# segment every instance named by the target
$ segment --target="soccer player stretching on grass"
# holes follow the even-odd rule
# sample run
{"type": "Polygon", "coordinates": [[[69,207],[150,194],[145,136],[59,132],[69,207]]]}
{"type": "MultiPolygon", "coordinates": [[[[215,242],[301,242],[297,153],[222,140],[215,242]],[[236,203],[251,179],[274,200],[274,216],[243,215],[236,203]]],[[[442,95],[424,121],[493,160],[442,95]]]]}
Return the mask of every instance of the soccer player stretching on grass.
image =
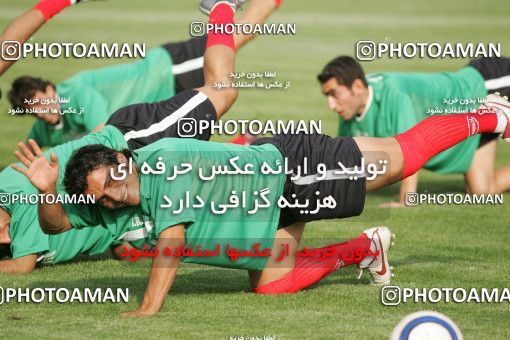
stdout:
{"type": "MultiPolygon", "coordinates": [[[[49,81],[29,76],[20,77],[13,82],[13,86],[8,95],[14,111],[19,115],[29,113],[38,118],[28,135],[28,139],[33,139],[41,146],[55,146],[71,140],[79,138],[85,134],[102,129],[112,113],[123,107],[138,103],[146,103],[162,101],[186,90],[204,86],[203,61],[207,35],[182,42],[165,44],[148,52],[145,58],[134,63],[113,66],[82,72],[55,86],[49,81]]],[[[238,22],[242,24],[259,24],[265,21],[277,6],[274,0],[254,0],[238,22]]],[[[255,36],[236,33],[234,39],[236,48],[240,48],[255,36]]]]}
{"type": "MultiPolygon", "coordinates": [[[[427,73],[405,73],[389,72],[369,74],[366,78],[360,64],[349,56],[340,56],[329,62],[318,76],[323,92],[327,97],[329,109],[337,113],[340,119],[339,136],[355,136],[389,137],[404,132],[419,122],[433,114],[455,111],[470,112],[477,109],[480,99],[485,97],[488,93],[500,92],[505,96],[510,96],[510,58],[485,58],[473,61],[468,65],[455,72],[427,73]]],[[[502,193],[510,190],[510,166],[496,169],[495,164],[497,141],[498,134],[484,133],[468,139],[434,157],[426,164],[424,168],[440,173],[464,173],[467,191],[473,194],[489,194],[502,193]]],[[[400,202],[391,202],[389,206],[396,207],[404,205],[406,192],[417,192],[418,173],[402,181],[400,193],[400,202]]]]}
{"type": "MultiPolygon", "coordinates": [[[[391,271],[387,260],[392,236],[390,230],[384,227],[368,229],[360,237],[345,243],[329,246],[335,249],[334,255],[319,262],[314,257],[300,256],[308,252],[297,252],[306,222],[321,219],[341,218],[360,214],[363,209],[365,192],[378,189],[411,176],[436,154],[478,133],[503,133],[505,139],[510,132],[510,104],[500,97],[491,95],[485,105],[498,113],[454,115],[428,118],[403,134],[387,138],[333,138],[323,135],[294,135],[260,139],[252,146],[244,146],[167,138],[130,153],[93,145],[82,148],[75,153],[67,165],[64,184],[68,193],[94,194],[99,205],[88,205],[87,213],[82,216],[83,222],[96,218],[111,219],[117,211],[130,207],[137,207],[150,216],[154,225],[149,231],[159,250],[179,249],[191,240],[220,240],[230,237],[242,247],[254,241],[271,250],[271,256],[245,259],[233,264],[221,256],[208,258],[196,255],[194,262],[208,263],[213,265],[248,269],[253,291],[262,294],[294,293],[311,285],[340,267],[355,264],[368,269],[374,283],[385,284],[390,283],[391,271]],[[294,174],[307,158],[308,169],[317,169],[320,163],[327,167],[321,172],[295,179],[282,173],[247,177],[226,176],[202,183],[188,171],[168,182],[167,177],[145,171],[141,165],[153,166],[163,158],[169,168],[191,164],[193,169],[203,169],[221,163],[237,155],[239,168],[252,164],[255,169],[264,162],[281,163],[287,158],[294,174]],[[162,206],[164,195],[175,201],[188,191],[192,198],[200,196],[207,207],[228,191],[269,188],[266,197],[273,205],[255,215],[226,211],[225,215],[208,213],[207,209],[193,209],[188,206],[176,214],[162,206]],[[378,164],[381,151],[387,155],[390,167],[373,180],[367,180],[365,172],[356,177],[346,175],[346,170],[359,166],[362,161],[378,164]],[[303,214],[302,208],[286,206],[280,209],[274,203],[281,195],[288,201],[311,199],[310,211],[318,209],[316,214],[303,214]],[[365,255],[347,260],[340,255],[345,249],[362,248],[365,255]],[[134,160],[133,171],[118,180],[120,167],[127,168],[131,155],[134,160]],[[333,197],[337,205],[324,209],[315,200],[318,196],[321,200],[333,197]],[[279,246],[283,239],[289,255],[286,261],[278,261],[279,246]],[[336,175],[334,170],[338,169],[338,162],[342,162],[344,174],[336,175]]],[[[159,311],[173,283],[180,260],[178,256],[162,256],[154,256],[148,284],[142,303],[137,310],[123,315],[133,317],[153,315],[159,311]]],[[[53,193],[58,177],[58,164],[54,156],[50,164],[42,155],[36,144],[32,143],[35,155],[22,144],[22,153],[16,154],[28,169],[15,166],[17,170],[25,174],[41,193],[53,193]]],[[[205,56],[206,62],[220,60],[223,66],[215,68],[222,75],[231,71],[234,63],[234,43],[231,34],[209,34],[205,56]]],[[[66,215],[63,207],[40,205],[41,226],[45,231],[56,232],[72,226],[72,220],[80,217],[66,215]]],[[[231,3],[226,1],[203,1],[202,6],[210,9],[210,23],[227,24],[233,22],[234,11],[231,3]]],[[[236,96],[220,97],[206,85],[196,91],[207,105],[193,110],[222,110],[231,106],[236,96]]]]}
{"type": "MultiPolygon", "coordinates": [[[[133,238],[133,235],[139,235],[144,225],[142,217],[133,211],[128,211],[123,214],[119,214],[117,218],[124,218],[125,223],[119,225],[115,220],[105,226],[108,230],[101,230],[72,233],[50,238],[42,233],[38,221],[37,206],[14,202],[3,207],[0,212],[0,250],[10,248],[11,259],[0,262],[0,272],[30,272],[35,266],[38,258],[56,251],[54,263],[66,261],[82,253],[94,254],[104,250],[107,239],[111,241],[125,240],[140,248],[145,244],[144,238],[133,238]],[[60,241],[75,238],[72,244],[63,245],[60,241]]],[[[112,148],[122,149],[140,147],[164,137],[178,137],[177,122],[180,118],[213,120],[220,117],[227,108],[221,108],[215,116],[207,110],[176,110],[184,103],[188,102],[188,107],[200,107],[202,104],[200,98],[187,102],[190,97],[194,97],[196,91],[180,93],[180,100],[168,100],[155,104],[134,105],[118,111],[113,115],[105,128],[101,131],[62,145],[48,151],[47,155],[55,154],[61,163],[62,170],[73,151],[85,145],[98,143],[112,148]],[[144,138],[135,138],[129,134],[141,130],[144,138]]],[[[33,194],[38,192],[25,177],[9,168],[0,173],[0,192],[11,195],[16,194],[33,194]]],[[[259,0],[247,9],[245,16],[247,22],[257,23],[260,19],[268,15],[276,6],[273,0],[259,0]]],[[[214,72],[210,73],[208,78],[209,82],[225,81],[224,77],[217,78],[214,72]]],[[[231,97],[236,94],[229,90],[218,93],[222,97],[231,97]]],[[[246,40],[250,37],[244,36],[236,36],[236,44],[246,40]]],[[[198,134],[195,138],[209,139],[210,134],[198,134]]],[[[29,12],[36,15],[40,12],[36,9],[29,12]]],[[[204,75],[199,77],[203,83],[204,75]]],[[[44,261],[49,262],[46,256],[44,261]]],[[[211,71],[215,68],[210,66],[211,71]]]]}

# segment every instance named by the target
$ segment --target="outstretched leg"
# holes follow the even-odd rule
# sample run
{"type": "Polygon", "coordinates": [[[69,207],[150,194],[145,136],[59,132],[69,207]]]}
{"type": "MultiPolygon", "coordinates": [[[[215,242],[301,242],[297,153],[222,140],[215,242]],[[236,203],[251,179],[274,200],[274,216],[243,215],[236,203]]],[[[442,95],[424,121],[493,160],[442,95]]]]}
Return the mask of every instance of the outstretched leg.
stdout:
{"type": "MultiPolygon", "coordinates": [[[[250,25],[260,24],[266,21],[273,11],[281,5],[282,0],[251,0],[250,6],[244,11],[243,15],[238,22],[242,24],[252,24],[250,25]]],[[[241,47],[254,38],[256,36],[253,34],[249,35],[243,34],[235,34],[234,39],[235,45],[237,49],[241,47]]]]}
{"type": "MultiPolygon", "coordinates": [[[[237,98],[237,89],[232,87],[218,89],[214,87],[215,83],[228,82],[230,74],[234,71],[235,55],[234,39],[232,34],[223,34],[220,29],[217,33],[212,31],[208,36],[207,44],[204,58],[204,72],[205,84],[201,87],[184,91],[169,99],[155,103],[136,104],[121,109],[114,113],[107,122],[107,125],[113,125],[123,133],[130,149],[138,149],[164,138],[186,137],[204,140],[209,140],[211,135],[210,129],[198,129],[201,122],[212,122],[219,118],[227,111],[237,98]]],[[[233,23],[235,8],[226,1],[217,1],[211,10],[210,22],[219,25],[233,23]]]]}
{"type": "Polygon", "coordinates": [[[388,228],[382,227],[368,229],[359,236],[349,241],[330,245],[322,248],[304,249],[296,252],[305,224],[298,222],[277,232],[272,254],[265,269],[261,271],[250,271],[250,278],[253,292],[260,294],[274,294],[295,293],[314,284],[338,269],[344,267],[357,264],[361,268],[367,268],[371,276],[372,284],[388,284],[391,277],[391,271],[387,259],[387,254],[392,239],[392,235],[388,228]],[[282,242],[289,244],[290,250],[288,258],[278,262],[278,253],[282,242]]]}

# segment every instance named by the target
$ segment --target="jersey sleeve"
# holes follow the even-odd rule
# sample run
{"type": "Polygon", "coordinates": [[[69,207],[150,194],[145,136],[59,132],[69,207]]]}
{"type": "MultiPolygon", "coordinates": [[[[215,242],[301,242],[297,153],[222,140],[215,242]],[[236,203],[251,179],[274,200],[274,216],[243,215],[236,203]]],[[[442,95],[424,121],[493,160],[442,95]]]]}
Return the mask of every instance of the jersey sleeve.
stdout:
{"type": "Polygon", "coordinates": [[[25,205],[19,205],[12,210],[11,215],[11,221],[10,230],[12,258],[15,259],[32,254],[36,254],[36,255],[49,250],[49,236],[43,233],[38,221],[37,205],[23,204],[25,205]]]}

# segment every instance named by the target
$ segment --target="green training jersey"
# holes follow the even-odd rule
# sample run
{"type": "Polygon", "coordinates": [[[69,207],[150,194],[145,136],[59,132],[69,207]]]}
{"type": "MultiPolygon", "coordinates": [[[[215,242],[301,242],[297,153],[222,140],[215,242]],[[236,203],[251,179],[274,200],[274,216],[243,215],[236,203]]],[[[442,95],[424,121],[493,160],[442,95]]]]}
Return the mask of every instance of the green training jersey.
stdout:
{"type": "Polygon", "coordinates": [[[55,264],[71,261],[80,255],[86,255],[91,256],[98,255],[103,253],[113,246],[117,246],[123,243],[115,240],[108,230],[101,227],[94,227],[96,228],[72,229],[63,233],[55,235],[49,235],[49,250],[41,255],[38,260],[42,265],[55,264]]]}
{"type": "Polygon", "coordinates": [[[157,48],[149,51],[144,59],[137,62],[108,67],[82,72],[58,85],[56,90],[61,102],[70,101],[66,103],[61,103],[61,120],[57,125],[53,126],[41,120],[35,122],[27,138],[35,139],[40,146],[55,146],[80,137],[90,132],[99,125],[105,123],[114,112],[121,108],[132,104],[150,102],[156,102],[170,98],[175,94],[171,55],[163,48],[157,48]]]}
{"type": "MultiPolygon", "coordinates": [[[[61,250],[63,253],[56,253],[54,258],[58,261],[69,260],[71,255],[82,253],[95,253],[104,251],[104,243],[108,242],[104,232],[99,231],[88,234],[95,240],[89,240],[84,244],[79,244],[79,239],[77,244],[63,244],[56,249],[52,249],[58,242],[58,238],[52,241],[41,230],[38,219],[37,205],[15,202],[2,206],[11,216],[10,232],[11,241],[11,250],[13,259],[32,254],[39,254],[53,250],[61,250]]],[[[102,144],[112,148],[119,149],[128,148],[121,132],[112,126],[106,126],[102,131],[90,134],[78,140],[63,144],[45,152],[46,157],[55,152],[59,160],[60,178],[64,177],[65,165],[75,150],[89,144],[102,144]]],[[[0,193],[5,193],[11,196],[15,194],[20,195],[38,194],[37,190],[24,175],[9,167],[0,172],[0,193]]],[[[65,194],[62,184],[58,182],[58,193],[65,194]]],[[[80,236],[82,241],[86,237],[87,231],[80,236]]],[[[61,237],[68,241],[71,234],[61,237]]]]}
{"type": "MultiPolygon", "coordinates": [[[[452,111],[459,111],[464,112],[476,110],[480,104],[478,100],[487,95],[484,80],[478,71],[471,67],[465,67],[456,72],[434,73],[383,73],[371,74],[367,76],[370,94],[365,112],[349,121],[340,120],[339,135],[346,136],[362,136],[385,137],[393,136],[407,130],[432,114],[452,113],[452,111]]],[[[424,168],[441,173],[467,173],[480,140],[480,135],[476,135],[437,155],[426,164],[424,168]]]]}
{"type": "MultiPolygon", "coordinates": [[[[11,216],[9,232],[11,243],[10,247],[13,259],[33,254],[39,255],[38,262],[44,264],[55,264],[71,260],[82,254],[89,255],[101,254],[111,246],[122,244],[115,241],[109,231],[103,228],[89,228],[82,230],[73,230],[57,235],[48,235],[43,233],[39,225],[37,205],[15,203],[2,206],[11,216]]],[[[11,195],[16,194],[36,194],[37,190],[33,187],[25,176],[9,167],[0,172],[0,192],[11,195]]]]}

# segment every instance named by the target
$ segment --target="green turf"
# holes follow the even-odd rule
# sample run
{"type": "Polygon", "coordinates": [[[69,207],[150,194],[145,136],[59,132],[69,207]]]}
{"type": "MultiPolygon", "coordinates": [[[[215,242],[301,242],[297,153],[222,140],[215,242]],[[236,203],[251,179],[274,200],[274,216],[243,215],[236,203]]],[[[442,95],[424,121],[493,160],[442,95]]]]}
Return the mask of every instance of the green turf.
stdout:
{"type": "MultiPolygon", "coordinates": [[[[110,259],[103,259],[41,269],[29,276],[0,276],[0,287],[127,287],[131,289],[130,304],[12,304],[0,306],[0,337],[5,338],[119,338],[138,337],[161,338],[203,338],[226,339],[230,336],[261,337],[274,334],[277,339],[333,338],[366,339],[388,338],[393,327],[405,315],[418,310],[435,310],[446,314],[456,321],[467,339],[501,339],[509,336],[506,324],[510,321],[510,304],[408,303],[397,307],[385,307],[380,302],[379,288],[369,286],[367,276],[358,283],[355,268],[343,269],[306,291],[290,296],[267,297],[250,294],[245,272],[190,265],[183,266],[160,314],[147,320],[123,319],[118,313],[136,308],[144,292],[149,263],[123,264],[110,259]]],[[[443,1],[370,0],[364,1],[288,0],[271,20],[275,22],[296,22],[298,33],[294,37],[261,37],[238,53],[237,70],[246,72],[272,70],[277,72],[279,79],[292,82],[288,91],[243,90],[228,117],[238,119],[322,119],[325,133],[334,134],[337,126],[336,115],[329,113],[314,77],[326,61],[339,54],[353,54],[355,41],[362,40],[465,42],[501,42],[505,55],[510,55],[510,40],[508,36],[508,1],[443,1]]],[[[368,196],[365,211],[360,217],[343,221],[311,223],[306,232],[307,237],[339,240],[355,236],[366,227],[382,224],[389,226],[398,237],[390,259],[396,269],[394,283],[402,287],[508,287],[510,260],[505,260],[509,250],[508,205],[490,207],[452,206],[428,206],[390,211],[377,209],[377,204],[389,200],[390,190],[368,196]]],[[[112,0],[82,5],[68,10],[38,32],[33,41],[146,42],[149,47],[187,37],[187,22],[201,18],[194,1],[154,1],[112,0]]],[[[115,60],[80,59],[76,60],[30,60],[17,63],[0,80],[4,94],[13,78],[25,74],[39,75],[58,83],[79,71],[120,62],[115,60]]],[[[431,71],[454,70],[465,64],[466,60],[444,59],[381,60],[363,64],[368,72],[378,70],[431,71]]],[[[15,118],[1,114],[0,168],[14,161],[12,153],[18,140],[24,139],[31,123],[30,118],[15,118]]],[[[419,189],[434,192],[463,192],[463,180],[461,175],[442,176],[424,172],[419,189]]],[[[3,0],[0,11],[0,27],[29,6],[25,1],[3,0]]],[[[501,143],[498,153],[497,165],[510,164],[510,148],[501,143]]],[[[5,96],[0,102],[0,112],[7,112],[5,96]]]]}

